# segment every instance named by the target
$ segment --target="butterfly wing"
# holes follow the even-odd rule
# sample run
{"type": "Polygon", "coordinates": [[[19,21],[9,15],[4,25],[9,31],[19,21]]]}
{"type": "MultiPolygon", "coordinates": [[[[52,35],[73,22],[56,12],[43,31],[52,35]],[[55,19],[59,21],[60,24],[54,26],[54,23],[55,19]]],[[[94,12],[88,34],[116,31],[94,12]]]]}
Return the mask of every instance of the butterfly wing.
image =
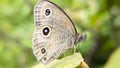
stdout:
{"type": "Polygon", "coordinates": [[[33,36],[33,51],[37,59],[45,64],[46,63],[47,63],[58,57],[63,53],[67,51],[69,49],[73,47],[76,39],[76,37],[75,37],[77,33],[75,28],[71,20],[63,10],[53,3],[49,1],[45,0],[43,0],[39,2],[38,3],[35,7],[34,10],[34,14],[35,30],[33,36]]]}

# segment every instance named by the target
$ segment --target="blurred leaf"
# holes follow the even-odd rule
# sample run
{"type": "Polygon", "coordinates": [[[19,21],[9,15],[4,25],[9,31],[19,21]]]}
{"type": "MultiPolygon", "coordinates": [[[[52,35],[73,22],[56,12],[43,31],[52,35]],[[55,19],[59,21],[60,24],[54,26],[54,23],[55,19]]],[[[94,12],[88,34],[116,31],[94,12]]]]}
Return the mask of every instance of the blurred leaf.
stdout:
{"type": "Polygon", "coordinates": [[[81,65],[85,66],[83,65],[87,66],[83,63],[82,64],[81,62],[83,62],[83,59],[81,55],[79,54],[81,53],[75,53],[74,55],[68,56],[62,59],[58,59],[60,60],[56,59],[50,63],[45,65],[41,63],[38,64],[38,65],[31,67],[34,68],[41,68],[39,67],[44,68],[74,68],[80,65],[80,64],[81,63],[81,65]]]}
{"type": "Polygon", "coordinates": [[[120,47],[114,51],[112,55],[111,53],[111,55],[104,67],[105,68],[115,68],[113,67],[118,68],[120,68],[120,47]]]}

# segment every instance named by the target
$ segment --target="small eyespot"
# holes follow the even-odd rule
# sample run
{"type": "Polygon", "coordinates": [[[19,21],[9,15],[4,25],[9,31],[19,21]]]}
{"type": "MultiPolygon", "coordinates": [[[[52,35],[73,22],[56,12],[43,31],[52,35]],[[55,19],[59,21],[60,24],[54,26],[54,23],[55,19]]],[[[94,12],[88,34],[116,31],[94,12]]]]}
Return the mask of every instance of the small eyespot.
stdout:
{"type": "Polygon", "coordinates": [[[45,17],[49,17],[52,13],[52,12],[50,8],[48,8],[44,10],[44,13],[45,17]]]}
{"type": "Polygon", "coordinates": [[[44,48],[43,49],[42,47],[41,52],[43,55],[46,51],[46,49],[44,48]]]}
{"type": "Polygon", "coordinates": [[[47,16],[50,15],[51,12],[50,9],[46,9],[45,12],[46,17],[47,16]]]}
{"type": "Polygon", "coordinates": [[[45,61],[48,59],[45,57],[42,59],[45,61]]]}
{"type": "Polygon", "coordinates": [[[48,37],[49,36],[51,32],[51,28],[48,26],[44,26],[42,29],[42,33],[43,37],[48,37]]]}

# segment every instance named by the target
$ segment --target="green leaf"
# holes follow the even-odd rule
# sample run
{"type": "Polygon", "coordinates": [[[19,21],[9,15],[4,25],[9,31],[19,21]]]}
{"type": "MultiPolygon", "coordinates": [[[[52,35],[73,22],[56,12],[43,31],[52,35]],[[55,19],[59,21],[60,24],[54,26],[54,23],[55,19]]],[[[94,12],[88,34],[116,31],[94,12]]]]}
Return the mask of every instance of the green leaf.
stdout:
{"type": "Polygon", "coordinates": [[[39,63],[39,64],[32,67],[33,68],[74,68],[80,65],[81,61],[83,61],[83,59],[80,53],[75,53],[74,55],[68,56],[61,59],[56,59],[50,63],[46,64],[39,63]]]}
{"type": "Polygon", "coordinates": [[[114,52],[113,53],[110,57],[106,64],[105,64],[104,68],[120,68],[120,47],[114,52]]]}

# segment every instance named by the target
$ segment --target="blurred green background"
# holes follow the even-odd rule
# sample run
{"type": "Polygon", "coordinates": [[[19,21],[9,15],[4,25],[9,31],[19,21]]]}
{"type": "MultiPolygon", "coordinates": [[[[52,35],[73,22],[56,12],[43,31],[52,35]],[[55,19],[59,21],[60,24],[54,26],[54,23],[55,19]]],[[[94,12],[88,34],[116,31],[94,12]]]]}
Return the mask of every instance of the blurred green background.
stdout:
{"type": "MultiPolygon", "coordinates": [[[[78,32],[84,31],[87,35],[87,38],[85,42],[83,42],[78,46],[77,51],[81,53],[85,59],[85,60],[90,67],[93,68],[111,68],[115,67],[116,68],[120,68],[120,43],[120,1],[118,0],[50,0],[53,2],[58,5],[63,9],[65,10],[65,11],[70,17],[73,21],[76,27],[78,32]]],[[[0,0],[0,68],[29,68],[39,63],[37,61],[33,54],[32,49],[32,37],[34,29],[33,9],[38,0],[0,0]]]]}

